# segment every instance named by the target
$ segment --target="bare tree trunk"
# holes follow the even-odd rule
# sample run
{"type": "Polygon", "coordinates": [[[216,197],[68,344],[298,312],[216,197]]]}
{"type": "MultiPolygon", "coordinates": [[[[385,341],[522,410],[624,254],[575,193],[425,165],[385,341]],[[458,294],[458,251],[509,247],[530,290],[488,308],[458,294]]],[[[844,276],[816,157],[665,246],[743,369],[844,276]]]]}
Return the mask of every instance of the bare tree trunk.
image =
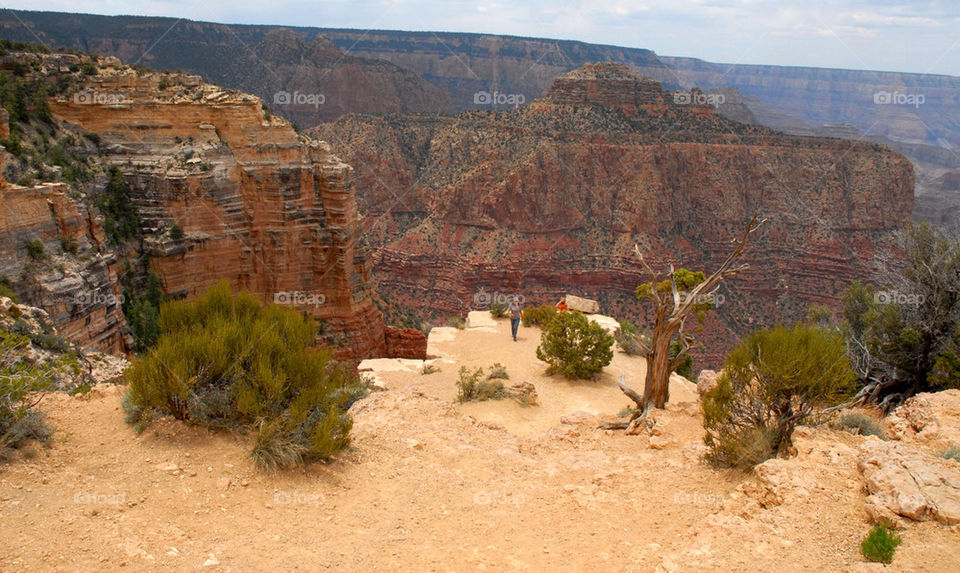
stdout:
{"type": "Polygon", "coordinates": [[[662,323],[655,326],[653,335],[651,352],[646,356],[646,372],[643,399],[645,405],[649,404],[658,409],[663,409],[669,399],[669,378],[672,371],[670,357],[670,347],[674,332],[668,332],[669,325],[662,323]]]}

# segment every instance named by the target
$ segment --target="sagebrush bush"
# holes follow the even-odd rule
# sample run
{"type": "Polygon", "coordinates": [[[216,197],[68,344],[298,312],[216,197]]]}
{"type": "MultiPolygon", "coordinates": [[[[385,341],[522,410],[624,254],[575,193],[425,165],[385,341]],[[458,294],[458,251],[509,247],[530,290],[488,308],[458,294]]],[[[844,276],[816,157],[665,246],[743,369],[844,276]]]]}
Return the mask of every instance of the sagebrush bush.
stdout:
{"type": "Polygon", "coordinates": [[[523,326],[527,327],[536,326],[543,328],[547,325],[558,312],[554,306],[545,304],[540,306],[532,307],[524,309],[524,315],[522,321],[523,326]]]}
{"type": "Polygon", "coordinates": [[[873,527],[865,538],[861,541],[861,552],[863,556],[872,561],[888,564],[892,562],[896,550],[902,540],[900,536],[892,529],[888,523],[884,522],[873,527]]]}
{"type": "MultiPolygon", "coordinates": [[[[130,399],[136,407],[156,410],[180,419],[217,427],[259,427],[256,449],[275,450],[270,444],[295,443],[303,452],[298,461],[324,459],[348,445],[352,422],[345,411],[366,392],[359,380],[350,370],[334,361],[329,350],[313,348],[315,328],[311,320],[290,309],[274,306],[263,306],[249,292],[233,296],[227,283],[220,283],[192,302],[180,301],[163,303],[159,318],[160,337],[155,347],[132,363],[127,373],[130,384],[130,399]]],[[[270,466],[258,452],[253,459],[260,465],[270,466]]]]}
{"type": "Polygon", "coordinates": [[[503,383],[491,376],[485,375],[483,368],[478,368],[472,372],[463,365],[459,371],[459,376],[456,383],[458,390],[457,398],[458,402],[481,401],[506,398],[508,394],[505,389],[503,383]]]}
{"type": "Polygon", "coordinates": [[[505,366],[499,363],[495,363],[490,367],[490,371],[488,374],[488,379],[509,379],[509,375],[506,370],[505,366]]]}
{"type": "Polygon", "coordinates": [[[24,244],[28,255],[33,261],[39,261],[46,258],[44,243],[38,239],[34,239],[24,244]]]}
{"type": "Polygon", "coordinates": [[[538,359],[549,364],[551,372],[560,372],[570,378],[588,379],[593,377],[612,361],[613,354],[612,347],[615,340],[601,326],[587,319],[583,314],[574,311],[570,312],[557,313],[541,334],[541,342],[536,351],[538,359]]]}
{"type": "Polygon", "coordinates": [[[875,420],[861,413],[855,412],[849,412],[840,417],[836,424],[840,428],[855,433],[866,436],[876,436],[882,439],[886,439],[881,425],[875,420]]]}
{"type": "Polygon", "coordinates": [[[756,332],[744,338],[726,359],[718,385],[703,397],[702,406],[708,460],[719,466],[749,468],[784,451],[789,445],[794,428],[800,424],[818,422],[821,408],[839,403],[853,391],[856,376],[851,369],[842,337],[839,333],[816,327],[799,325],[792,328],[780,327],[756,332]]]}

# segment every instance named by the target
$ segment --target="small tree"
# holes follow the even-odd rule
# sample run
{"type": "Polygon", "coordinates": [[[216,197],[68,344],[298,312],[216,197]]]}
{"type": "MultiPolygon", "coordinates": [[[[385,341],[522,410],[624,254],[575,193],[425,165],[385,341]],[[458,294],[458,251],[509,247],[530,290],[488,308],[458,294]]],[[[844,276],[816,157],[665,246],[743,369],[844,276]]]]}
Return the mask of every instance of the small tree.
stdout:
{"type": "Polygon", "coordinates": [[[664,409],[669,397],[669,375],[683,363],[694,340],[692,336],[684,331],[685,322],[690,315],[695,313],[701,321],[703,314],[712,307],[711,303],[721,281],[733,276],[746,269],[748,265],[733,266],[734,262],[740,257],[750,235],[760,227],[754,216],[744,230],[734,249],[717,270],[706,278],[703,273],[669,267],[669,275],[664,280],[647,264],[639,248],[635,247],[635,252],[641,263],[651,276],[650,281],[637,287],[637,295],[640,300],[650,299],[656,308],[649,350],[646,357],[646,374],[644,392],[642,396],[638,394],[621,380],[619,384],[622,391],[638,406],[628,421],[607,424],[607,428],[626,429],[628,433],[636,433],[651,407],[664,409]],[[680,341],[680,349],[670,349],[675,338],[680,341]]]}
{"type": "Polygon", "coordinates": [[[733,467],[751,467],[785,450],[797,425],[815,420],[822,409],[839,403],[853,392],[856,377],[850,366],[841,333],[817,327],[798,325],[792,328],[779,327],[754,333],[743,339],[727,358],[717,386],[703,397],[702,408],[706,434],[704,440],[709,449],[707,459],[720,466],[733,467]]]}
{"type": "Polygon", "coordinates": [[[558,371],[570,378],[588,379],[594,376],[611,362],[613,355],[612,346],[615,339],[598,324],[588,320],[582,313],[574,312],[556,313],[541,334],[541,342],[536,351],[538,359],[550,364],[550,372],[558,371]]]}
{"type": "Polygon", "coordinates": [[[886,412],[916,393],[960,386],[960,245],[938,235],[925,223],[911,226],[908,243],[908,263],[901,276],[893,276],[882,290],[856,281],[850,286],[843,298],[843,328],[857,374],[861,379],[861,389],[850,405],[873,403],[886,412]]]}

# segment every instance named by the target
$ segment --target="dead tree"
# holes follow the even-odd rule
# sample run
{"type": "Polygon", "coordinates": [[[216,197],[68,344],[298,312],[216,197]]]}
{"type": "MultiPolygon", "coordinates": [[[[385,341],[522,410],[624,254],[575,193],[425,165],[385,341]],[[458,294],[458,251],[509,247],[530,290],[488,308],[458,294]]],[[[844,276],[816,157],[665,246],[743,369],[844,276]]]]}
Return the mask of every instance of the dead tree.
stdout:
{"type": "Polygon", "coordinates": [[[639,249],[635,245],[635,253],[652,280],[651,296],[656,307],[656,311],[649,351],[646,356],[646,372],[644,392],[642,396],[626,385],[622,377],[619,383],[620,389],[638,406],[627,421],[605,424],[606,429],[625,429],[628,434],[636,434],[651,408],[663,409],[669,399],[669,376],[679,365],[690,348],[693,338],[683,331],[685,321],[703,300],[710,300],[717,290],[721,281],[735,275],[748,268],[747,264],[733,266],[744,250],[750,234],[757,230],[763,223],[754,216],[744,230],[735,247],[718,269],[682,297],[676,285],[674,265],[670,265],[671,297],[658,291],[655,285],[660,281],[658,275],[647,263],[639,249]],[[674,336],[678,336],[683,347],[674,359],[670,360],[670,347],[674,336]]]}

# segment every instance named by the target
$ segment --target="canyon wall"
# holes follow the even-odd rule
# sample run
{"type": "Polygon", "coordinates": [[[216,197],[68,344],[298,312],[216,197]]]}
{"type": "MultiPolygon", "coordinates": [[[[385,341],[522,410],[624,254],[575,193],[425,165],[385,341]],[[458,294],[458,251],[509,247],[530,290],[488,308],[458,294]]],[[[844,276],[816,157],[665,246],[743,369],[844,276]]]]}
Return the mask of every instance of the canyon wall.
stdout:
{"type": "Polygon", "coordinates": [[[452,117],[347,116],[316,131],[356,168],[365,229],[373,245],[378,292],[433,316],[476,308],[486,293],[519,293],[528,304],[553,303],[564,292],[601,299],[603,312],[644,321],[644,308],[633,296],[636,285],[648,279],[632,254],[635,244],[658,271],[672,264],[708,271],[718,265],[731,249],[731,242],[754,213],[767,220],[743,257],[751,268],[722,287],[723,300],[708,320],[701,358],[714,366],[736,336],[759,326],[802,318],[811,303],[837,307],[839,294],[854,280],[867,278],[901,260],[897,237],[908,221],[913,203],[913,171],[905,157],[879,145],[831,139],[786,136],[761,127],[738,124],[716,114],[712,106],[681,105],[657,83],[616,65],[588,65],[558,79],[545,97],[515,111],[492,113],[469,112],[452,117]]]}
{"type": "Polygon", "coordinates": [[[127,347],[119,289],[116,283],[116,257],[111,252],[104,256],[98,253],[105,243],[101,227],[82,202],[76,201],[67,194],[67,185],[49,184],[25,187],[0,181],[0,275],[15,285],[20,297],[47,311],[61,336],[79,344],[113,353],[122,353],[127,347]],[[26,244],[37,241],[42,245],[42,255],[29,254],[26,244]],[[64,252],[64,246],[75,253],[64,252]]]}
{"type": "Polygon", "coordinates": [[[50,101],[52,114],[67,124],[99,135],[106,162],[119,168],[131,189],[130,196],[140,212],[144,251],[171,296],[190,296],[220,280],[227,280],[234,289],[247,289],[267,301],[291,305],[314,318],[321,327],[321,336],[337,348],[339,357],[352,358],[383,355],[386,345],[383,321],[371,298],[368,251],[360,232],[353,188],[353,169],[333,155],[325,144],[300,137],[286,121],[265,116],[259,99],[204,83],[196,76],[148,74],[113,67],[87,79],[74,94],[50,101]]]}

